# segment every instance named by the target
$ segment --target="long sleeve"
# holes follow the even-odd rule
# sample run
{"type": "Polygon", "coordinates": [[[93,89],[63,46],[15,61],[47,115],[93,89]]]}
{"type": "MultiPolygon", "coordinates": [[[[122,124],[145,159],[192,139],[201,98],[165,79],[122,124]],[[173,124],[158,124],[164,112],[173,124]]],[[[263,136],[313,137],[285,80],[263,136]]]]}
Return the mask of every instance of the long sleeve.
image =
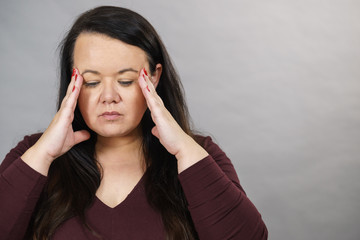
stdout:
{"type": "Polygon", "coordinates": [[[237,239],[254,240],[267,240],[268,232],[259,212],[246,195],[240,184],[234,168],[231,162],[226,155],[212,140],[208,137],[201,140],[203,146],[209,154],[208,156],[179,174],[179,179],[181,183],[188,202],[188,207],[200,239],[213,240],[237,239]]]}
{"type": "Polygon", "coordinates": [[[21,157],[23,153],[35,143],[40,136],[40,134],[35,134],[37,135],[28,136],[7,154],[0,166],[0,239],[11,239],[13,240],[22,239],[26,231],[32,214],[44,186],[47,178],[34,170],[22,161],[21,157]]]}

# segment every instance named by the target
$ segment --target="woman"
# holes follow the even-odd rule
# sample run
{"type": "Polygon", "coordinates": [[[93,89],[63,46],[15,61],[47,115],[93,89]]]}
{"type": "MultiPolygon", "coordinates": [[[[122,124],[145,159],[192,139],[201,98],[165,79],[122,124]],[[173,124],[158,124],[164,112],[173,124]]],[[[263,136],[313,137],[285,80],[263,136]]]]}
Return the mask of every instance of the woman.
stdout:
{"type": "Polygon", "coordinates": [[[152,26],[141,16],[127,9],[115,7],[98,7],[82,14],[76,21],[61,44],[61,79],[58,112],[44,133],[27,136],[9,153],[1,164],[0,195],[0,239],[61,239],[257,239],[267,239],[267,230],[260,215],[245,194],[229,159],[210,138],[194,135],[189,128],[187,109],[183,98],[181,84],[163,44],[152,26]]]}

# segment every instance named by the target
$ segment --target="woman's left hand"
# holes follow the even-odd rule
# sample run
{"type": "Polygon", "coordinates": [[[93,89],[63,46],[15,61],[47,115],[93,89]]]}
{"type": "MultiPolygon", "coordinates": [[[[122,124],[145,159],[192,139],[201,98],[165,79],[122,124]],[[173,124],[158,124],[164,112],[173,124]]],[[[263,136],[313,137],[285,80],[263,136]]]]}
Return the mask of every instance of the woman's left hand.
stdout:
{"type": "Polygon", "coordinates": [[[145,98],[153,120],[156,126],[152,130],[152,134],[156,136],[169,153],[174,154],[178,161],[178,169],[179,173],[208,155],[208,154],[195,140],[185,133],[169,112],[165,107],[163,102],[159,95],[157,94],[154,86],[144,70],[144,69],[140,72],[139,83],[145,98]]]}

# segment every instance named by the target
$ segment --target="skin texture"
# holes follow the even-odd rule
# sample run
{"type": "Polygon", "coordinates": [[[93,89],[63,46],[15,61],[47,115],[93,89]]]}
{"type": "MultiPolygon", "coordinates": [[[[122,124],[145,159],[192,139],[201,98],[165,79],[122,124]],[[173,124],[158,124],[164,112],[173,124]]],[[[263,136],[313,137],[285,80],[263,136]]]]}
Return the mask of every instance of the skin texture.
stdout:
{"type": "MultiPolygon", "coordinates": [[[[139,48],[100,34],[82,33],[77,39],[74,50],[74,65],[80,72],[84,80],[78,100],[79,109],[87,125],[98,134],[96,146],[96,157],[103,169],[102,181],[96,194],[99,199],[110,207],[114,207],[123,201],[140,179],[145,171],[144,159],[141,150],[142,137],[139,125],[147,107],[146,101],[138,82],[139,74],[144,67],[148,68],[146,53],[139,48]]],[[[153,79],[157,79],[157,73],[153,79]]],[[[161,68],[159,64],[159,73],[161,68]]]]}
{"type": "Polygon", "coordinates": [[[74,110],[77,104],[86,123],[98,136],[95,149],[96,157],[103,169],[102,180],[96,196],[109,206],[113,207],[122,202],[140,179],[145,170],[143,155],[141,149],[141,134],[139,124],[146,109],[149,108],[155,126],[152,131],[169,153],[174,154],[178,161],[178,170],[181,172],[208,155],[206,151],[184,132],[164,106],[163,102],[156,92],[156,87],[160,78],[162,68],[161,64],[157,64],[154,72],[150,77],[149,65],[144,51],[139,48],[101,34],[93,33],[81,33],[75,43],[74,54],[74,74],[69,85],[68,90],[59,110],[47,129],[35,145],[26,151],[22,157],[23,161],[45,176],[52,161],[66,152],[74,145],[89,138],[89,133],[85,130],[74,132],[71,125],[74,115],[74,110]]]}
{"type": "Polygon", "coordinates": [[[139,74],[142,68],[148,67],[146,56],[144,51],[137,47],[122,43],[123,42],[98,34],[81,34],[76,41],[74,52],[74,64],[80,72],[84,80],[78,100],[78,106],[87,125],[101,137],[125,137],[131,135],[139,138],[137,130],[142,117],[147,107],[145,99],[137,82],[139,74]],[[109,120],[102,114],[105,112],[114,112],[119,112],[119,116],[113,116],[117,119],[109,120]],[[121,73],[118,71],[126,71],[121,73]]]}

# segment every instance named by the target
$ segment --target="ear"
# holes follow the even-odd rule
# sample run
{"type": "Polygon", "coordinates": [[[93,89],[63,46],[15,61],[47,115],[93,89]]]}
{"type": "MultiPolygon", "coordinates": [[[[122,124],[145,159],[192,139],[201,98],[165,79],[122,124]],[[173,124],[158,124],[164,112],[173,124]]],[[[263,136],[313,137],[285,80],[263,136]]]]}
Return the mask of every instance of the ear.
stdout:
{"type": "Polygon", "coordinates": [[[161,76],[162,70],[162,65],[159,63],[158,63],[155,68],[155,70],[152,75],[151,78],[151,80],[155,88],[156,88],[159,82],[161,76]]]}

